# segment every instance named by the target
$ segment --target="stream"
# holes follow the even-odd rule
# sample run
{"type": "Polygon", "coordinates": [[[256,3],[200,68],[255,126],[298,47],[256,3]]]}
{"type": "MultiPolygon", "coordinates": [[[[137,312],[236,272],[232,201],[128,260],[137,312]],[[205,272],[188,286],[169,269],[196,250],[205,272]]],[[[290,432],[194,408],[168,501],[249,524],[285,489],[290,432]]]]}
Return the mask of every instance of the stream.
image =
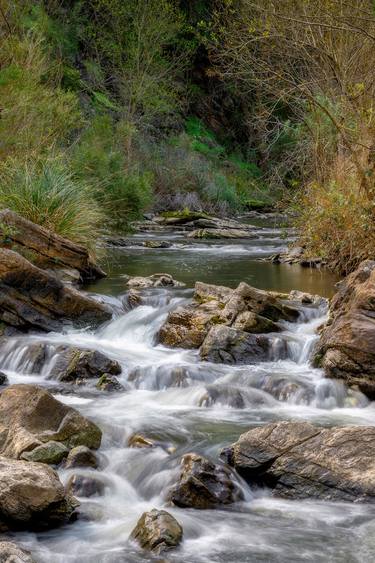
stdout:
{"type": "MultiPolygon", "coordinates": [[[[180,457],[187,452],[200,453],[217,461],[220,450],[237,439],[245,430],[273,421],[290,419],[305,420],[326,426],[347,424],[375,425],[375,408],[361,393],[348,389],[340,382],[324,379],[322,371],[311,367],[309,360],[316,337],[316,330],[326,319],[327,305],[301,307],[300,323],[284,323],[284,331],[274,336],[272,360],[252,365],[230,366],[200,362],[197,350],[169,349],[155,343],[155,336],[171,309],[190,301],[195,280],[234,287],[242,280],[261,289],[284,291],[296,289],[328,297],[334,294],[335,276],[327,272],[288,265],[275,265],[261,259],[285,248],[293,233],[271,218],[258,221],[258,239],[189,243],[178,233],[168,233],[171,248],[152,249],[135,246],[109,249],[107,260],[108,277],[85,289],[114,307],[114,319],[97,330],[71,330],[67,333],[11,338],[2,354],[2,368],[11,383],[35,383],[49,387],[57,383],[48,379],[49,365],[36,375],[23,356],[28,345],[41,340],[99,350],[120,363],[124,371],[118,378],[127,391],[108,394],[77,388],[70,394],[55,394],[56,398],[74,407],[97,423],[103,431],[100,470],[80,469],[79,474],[99,476],[105,488],[102,496],[81,499],[81,517],[75,522],[58,529],[36,534],[24,532],[10,536],[31,551],[37,563],[133,563],[161,560],[145,553],[127,539],[142,513],[153,508],[166,508],[184,527],[184,542],[163,561],[191,563],[326,562],[362,563],[375,560],[375,506],[357,504],[309,501],[288,501],[272,498],[267,490],[253,490],[238,478],[245,499],[222,509],[208,510],[180,509],[166,505],[166,495],[170,486],[178,479],[180,457]],[[187,284],[185,289],[152,289],[144,292],[144,304],[128,312],[123,304],[126,291],[124,275],[145,275],[165,271],[187,284]],[[162,446],[148,449],[127,448],[128,439],[135,433],[140,433],[159,442],[162,446]],[[287,341],[288,358],[280,359],[280,342],[287,341]]],[[[74,470],[60,469],[60,478],[65,484],[74,470]]]]}

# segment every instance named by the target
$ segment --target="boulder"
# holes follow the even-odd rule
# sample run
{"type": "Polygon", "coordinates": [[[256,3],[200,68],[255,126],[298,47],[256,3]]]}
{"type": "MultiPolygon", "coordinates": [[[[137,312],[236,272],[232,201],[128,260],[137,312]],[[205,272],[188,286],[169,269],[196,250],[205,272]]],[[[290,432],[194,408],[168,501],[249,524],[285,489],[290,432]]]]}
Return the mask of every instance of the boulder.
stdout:
{"type": "Polygon", "coordinates": [[[0,248],[0,320],[7,324],[23,330],[32,329],[51,331],[61,330],[63,323],[67,321],[71,321],[79,325],[104,322],[111,318],[111,311],[107,306],[85,295],[71,287],[66,286],[54,276],[35,266],[20,255],[10,250],[0,248]]]}
{"type": "Polygon", "coordinates": [[[94,423],[82,416],[79,412],[55,399],[48,391],[35,385],[23,384],[16,384],[5,388],[0,394],[0,455],[12,458],[19,459],[25,451],[30,456],[35,449],[40,448],[32,454],[41,457],[44,451],[46,457],[43,461],[49,462],[51,451],[56,452],[56,446],[55,442],[59,442],[69,450],[73,447],[83,445],[97,450],[101,442],[101,431],[94,423]]]}
{"type": "Polygon", "coordinates": [[[77,383],[83,380],[100,378],[103,376],[120,374],[122,370],[120,364],[116,361],[109,358],[100,352],[95,350],[87,350],[64,345],[56,347],[55,352],[57,358],[49,374],[50,378],[69,383],[77,383]]]}
{"type": "Polygon", "coordinates": [[[344,380],[348,385],[356,386],[371,399],[375,399],[375,261],[368,260],[361,263],[357,270],[338,284],[338,291],[332,300],[330,308],[330,318],[327,326],[323,329],[316,353],[315,362],[323,367],[328,377],[344,380]]]}
{"type": "Polygon", "coordinates": [[[170,274],[164,273],[157,273],[151,275],[147,277],[142,277],[138,276],[129,278],[126,285],[130,288],[144,289],[162,287],[172,287],[177,288],[184,287],[185,284],[174,279],[170,274]]]}
{"type": "Polygon", "coordinates": [[[0,563],[35,563],[35,561],[32,557],[30,552],[21,548],[13,542],[5,541],[0,541],[0,563]]]}
{"type": "Polygon", "coordinates": [[[60,442],[50,441],[38,446],[30,451],[25,451],[22,453],[21,458],[27,461],[31,461],[44,463],[51,464],[59,464],[63,459],[67,457],[69,450],[65,445],[60,442]]]}
{"type": "Polygon", "coordinates": [[[77,504],[74,498],[67,494],[55,471],[45,464],[9,459],[0,456],[0,524],[10,529],[17,529],[40,530],[57,526],[66,522],[70,519],[77,504]]]}
{"type": "Polygon", "coordinates": [[[182,508],[209,509],[217,506],[230,504],[241,498],[241,494],[240,490],[232,480],[230,471],[224,466],[215,464],[203,457],[194,453],[190,453],[183,456],[181,463],[181,472],[179,480],[172,488],[169,492],[168,498],[175,505],[182,508]]]}
{"type": "Polygon", "coordinates": [[[3,386],[8,384],[8,379],[6,375],[2,372],[0,372],[0,386],[3,386]]]}
{"type": "Polygon", "coordinates": [[[288,321],[296,321],[300,314],[297,308],[287,300],[278,298],[271,292],[262,291],[252,287],[245,283],[240,283],[236,289],[196,282],[193,303],[184,307],[181,306],[170,312],[165,322],[160,329],[158,334],[159,342],[169,347],[198,348],[202,345],[210,330],[214,330],[214,328],[223,327],[221,334],[229,334],[230,330],[225,332],[224,327],[231,327],[242,332],[261,334],[269,332],[277,332],[281,329],[276,323],[281,320],[288,321]]]}
{"type": "Polygon", "coordinates": [[[132,532],[129,538],[135,541],[144,549],[158,555],[175,548],[181,543],[183,535],[183,531],[181,526],[173,516],[166,511],[154,509],[150,511],[143,513],[132,532]]]}
{"type": "Polygon", "coordinates": [[[326,428],[318,427],[306,422],[288,422],[270,423],[262,427],[253,429],[239,437],[238,441],[222,452],[222,459],[232,466],[251,484],[266,486],[272,489],[274,495],[286,498],[307,498],[336,501],[375,502],[375,427],[353,426],[326,428]]]}
{"type": "Polygon", "coordinates": [[[200,356],[202,360],[214,363],[235,364],[244,364],[262,361],[267,361],[270,357],[270,342],[268,338],[261,335],[255,335],[227,326],[216,326],[211,328],[200,349],[200,356]]]}
{"type": "Polygon", "coordinates": [[[49,230],[22,217],[9,209],[5,209],[0,212],[0,234],[7,244],[13,243],[16,248],[25,249],[36,257],[36,261],[42,266],[48,266],[56,268],[56,264],[65,268],[78,270],[83,281],[90,280],[104,277],[106,275],[97,264],[94,263],[88,252],[84,247],[58,235],[49,230]]]}
{"type": "Polygon", "coordinates": [[[65,469],[69,469],[77,467],[89,467],[95,469],[98,467],[98,459],[96,454],[91,450],[85,446],[76,446],[69,451],[65,465],[65,469]]]}

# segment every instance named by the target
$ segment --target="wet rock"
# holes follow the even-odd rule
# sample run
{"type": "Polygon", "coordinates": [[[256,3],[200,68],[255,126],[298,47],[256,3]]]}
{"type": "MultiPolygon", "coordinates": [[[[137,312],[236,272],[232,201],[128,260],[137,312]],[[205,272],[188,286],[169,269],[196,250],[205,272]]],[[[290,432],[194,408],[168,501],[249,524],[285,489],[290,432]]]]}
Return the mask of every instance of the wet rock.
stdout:
{"type": "Polygon", "coordinates": [[[216,326],[211,328],[200,349],[200,356],[202,360],[215,363],[236,364],[244,364],[262,361],[267,361],[270,357],[270,342],[266,337],[259,335],[255,335],[233,328],[225,326],[216,326]]]}
{"type": "Polygon", "coordinates": [[[95,469],[99,466],[97,455],[91,450],[85,446],[78,446],[71,449],[67,457],[65,465],[65,469],[69,469],[77,467],[89,467],[95,469]]]}
{"type": "Polygon", "coordinates": [[[322,332],[320,341],[316,351],[316,363],[323,367],[328,377],[341,379],[349,385],[356,386],[371,399],[375,399],[375,261],[368,261],[361,263],[358,269],[344,280],[338,284],[338,291],[331,302],[329,322],[322,332]]]}
{"type": "Polygon", "coordinates": [[[241,390],[232,386],[218,385],[213,384],[207,386],[205,392],[199,401],[199,406],[206,406],[208,407],[218,403],[232,408],[241,409],[245,407],[245,401],[241,390]]]}
{"type": "Polygon", "coordinates": [[[100,378],[96,386],[100,391],[109,392],[115,392],[124,391],[125,387],[120,383],[116,377],[105,374],[103,374],[100,378]]]}
{"type": "Polygon", "coordinates": [[[156,446],[155,442],[148,438],[140,434],[136,434],[132,436],[131,436],[128,442],[128,447],[133,448],[152,448],[156,447],[156,446]]]}
{"type": "Polygon", "coordinates": [[[190,453],[183,456],[181,463],[181,474],[179,480],[169,492],[169,500],[178,507],[185,508],[208,509],[216,506],[230,504],[241,498],[241,494],[238,488],[232,480],[230,472],[226,467],[215,464],[203,457],[194,453],[190,453]]]}
{"type": "Polygon", "coordinates": [[[33,329],[49,331],[61,330],[63,324],[68,320],[80,325],[93,323],[97,324],[109,320],[112,315],[108,307],[72,288],[66,286],[60,281],[13,251],[5,249],[0,249],[0,320],[7,324],[22,330],[33,329]]]}
{"type": "Polygon", "coordinates": [[[0,372],[0,386],[6,385],[8,384],[8,380],[7,375],[2,372],[0,372]]]}
{"type": "Polygon", "coordinates": [[[30,451],[25,451],[22,453],[21,458],[27,461],[31,461],[50,464],[59,464],[63,459],[67,457],[69,450],[65,445],[59,442],[50,441],[37,447],[30,451]]]}
{"type": "Polygon", "coordinates": [[[172,243],[166,241],[156,240],[147,240],[143,242],[143,246],[145,246],[147,248],[157,249],[160,248],[170,248],[172,245],[172,243]]]}
{"type": "Polygon", "coordinates": [[[20,458],[24,452],[30,453],[36,448],[50,442],[59,442],[69,449],[79,445],[84,445],[90,448],[96,449],[100,446],[101,438],[101,431],[94,423],[82,416],[79,412],[55,399],[48,391],[34,385],[17,384],[5,388],[0,394],[0,455],[12,458],[20,458]]]}
{"type": "Polygon", "coordinates": [[[166,321],[159,330],[158,338],[162,344],[172,347],[195,348],[200,347],[210,331],[217,327],[229,327],[250,333],[257,333],[276,332],[280,330],[276,322],[281,320],[296,321],[301,313],[289,301],[283,300],[268,292],[256,289],[243,282],[235,289],[196,282],[193,303],[187,306],[177,308],[169,314],[166,321]]]}
{"type": "Polygon", "coordinates": [[[102,496],[105,490],[105,484],[99,477],[95,477],[91,475],[75,474],[70,477],[65,489],[71,494],[75,495],[79,497],[83,497],[102,496]]]}
{"type": "Polygon", "coordinates": [[[22,217],[9,209],[5,209],[0,212],[0,226],[6,226],[6,232],[7,244],[13,243],[19,248],[24,249],[33,254],[40,265],[45,265],[55,267],[58,263],[63,268],[73,269],[78,270],[82,279],[86,281],[104,277],[106,275],[100,267],[92,261],[87,250],[84,247],[58,235],[49,230],[22,217]]]}
{"type": "Polygon", "coordinates": [[[174,279],[170,274],[164,273],[157,273],[146,277],[134,277],[127,280],[127,286],[131,288],[137,288],[142,289],[162,287],[172,287],[177,288],[186,286],[185,284],[174,279]]]}
{"type": "Polygon", "coordinates": [[[360,502],[375,502],[375,427],[354,426],[326,428],[317,427],[305,422],[277,422],[254,429],[240,436],[238,441],[222,452],[222,458],[231,465],[251,484],[260,484],[271,488],[274,495],[286,498],[308,498],[334,501],[338,500],[360,502]]]}
{"type": "Polygon", "coordinates": [[[198,229],[191,232],[188,236],[189,238],[202,239],[252,239],[257,238],[257,235],[249,230],[229,229],[228,228],[220,229],[212,228],[214,229],[198,229]]]}
{"type": "Polygon", "coordinates": [[[9,459],[0,456],[0,523],[11,529],[19,529],[40,530],[57,526],[66,522],[70,519],[77,504],[74,498],[66,494],[56,472],[45,464],[9,459]]]}
{"type": "Polygon", "coordinates": [[[125,298],[125,303],[129,309],[133,309],[143,304],[143,300],[141,294],[138,290],[134,289],[130,289],[125,298]]]}
{"type": "Polygon", "coordinates": [[[32,557],[30,552],[26,550],[21,548],[16,544],[12,542],[6,541],[0,541],[0,563],[36,563],[32,557]]]}
{"type": "Polygon", "coordinates": [[[251,333],[257,333],[259,334],[273,332],[281,332],[281,327],[274,322],[253,312],[249,311],[244,312],[239,314],[236,319],[232,326],[236,329],[251,333]]]}
{"type": "Polygon", "coordinates": [[[132,532],[129,538],[135,541],[144,549],[158,555],[175,548],[181,543],[183,535],[183,531],[181,526],[173,516],[166,511],[153,509],[149,512],[143,513],[132,532]]]}
{"type": "Polygon", "coordinates": [[[87,350],[66,346],[58,346],[55,351],[58,356],[55,363],[50,372],[49,377],[63,382],[74,383],[78,380],[83,380],[95,378],[99,378],[105,375],[117,375],[121,373],[121,367],[118,362],[109,358],[100,352],[93,350],[87,350]]]}

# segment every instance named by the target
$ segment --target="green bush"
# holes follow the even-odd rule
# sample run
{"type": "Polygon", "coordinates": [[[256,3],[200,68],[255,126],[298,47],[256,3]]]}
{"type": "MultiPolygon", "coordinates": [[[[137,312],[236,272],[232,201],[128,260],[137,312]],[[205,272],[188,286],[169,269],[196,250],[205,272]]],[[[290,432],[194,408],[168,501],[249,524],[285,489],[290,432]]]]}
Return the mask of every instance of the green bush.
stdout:
{"type": "Polygon", "coordinates": [[[2,168],[0,174],[0,208],[9,208],[26,218],[90,249],[91,253],[95,254],[96,241],[104,221],[104,216],[89,187],[74,177],[59,158],[42,163],[30,162],[21,163],[16,160],[8,161],[2,168]]]}

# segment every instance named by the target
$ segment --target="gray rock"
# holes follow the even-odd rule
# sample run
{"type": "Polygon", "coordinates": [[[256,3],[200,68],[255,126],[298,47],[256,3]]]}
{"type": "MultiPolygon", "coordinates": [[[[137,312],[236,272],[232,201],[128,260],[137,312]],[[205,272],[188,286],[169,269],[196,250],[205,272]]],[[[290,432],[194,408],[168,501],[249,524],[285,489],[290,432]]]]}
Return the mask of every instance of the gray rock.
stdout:
{"type": "Polygon", "coordinates": [[[100,378],[104,375],[117,375],[121,373],[121,367],[118,362],[109,358],[100,352],[95,350],[88,350],[67,346],[58,346],[54,352],[58,355],[57,359],[50,372],[49,377],[64,382],[72,383],[81,382],[81,380],[100,378]]]}
{"type": "Polygon", "coordinates": [[[218,326],[211,328],[200,349],[200,356],[202,360],[215,363],[234,364],[244,364],[262,361],[267,361],[270,357],[270,343],[268,338],[260,335],[249,334],[249,333],[226,326],[218,326]]]}
{"type": "Polygon", "coordinates": [[[169,492],[168,498],[174,505],[184,508],[208,509],[217,506],[230,504],[241,498],[241,494],[239,489],[232,480],[230,472],[225,466],[215,464],[203,457],[194,453],[190,453],[183,456],[181,463],[181,474],[179,480],[172,488],[169,492]]]}
{"type": "Polygon", "coordinates": [[[32,557],[30,552],[26,550],[21,548],[16,544],[12,542],[6,541],[0,541],[0,563],[35,563],[35,561],[32,557]]]}
{"type": "Polygon", "coordinates": [[[175,548],[181,543],[183,535],[183,531],[181,526],[173,516],[166,511],[153,509],[149,512],[145,512],[138,521],[129,538],[135,541],[144,549],[158,555],[175,548]]]}
{"type": "Polygon", "coordinates": [[[78,446],[71,449],[67,457],[65,465],[65,469],[69,469],[77,467],[88,467],[96,469],[98,466],[98,459],[96,454],[91,450],[85,446],[78,446]]]}

